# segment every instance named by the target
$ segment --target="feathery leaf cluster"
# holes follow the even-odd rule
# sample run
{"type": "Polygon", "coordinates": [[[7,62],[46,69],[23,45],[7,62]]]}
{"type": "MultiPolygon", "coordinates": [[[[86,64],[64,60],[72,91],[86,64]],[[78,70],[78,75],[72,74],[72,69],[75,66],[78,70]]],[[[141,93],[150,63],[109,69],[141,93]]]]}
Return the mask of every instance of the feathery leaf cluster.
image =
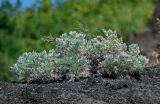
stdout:
{"type": "Polygon", "coordinates": [[[14,66],[10,68],[15,75],[16,80],[20,81],[24,80],[25,81],[31,81],[39,79],[44,80],[62,80],[63,78],[68,79],[74,80],[75,78],[86,77],[92,74],[93,66],[91,65],[96,65],[97,69],[96,72],[100,72],[102,74],[108,73],[113,74],[118,74],[122,72],[131,72],[143,69],[148,62],[148,59],[144,56],[140,55],[140,53],[139,48],[137,44],[132,44],[127,47],[127,46],[122,40],[122,38],[118,38],[116,33],[110,30],[107,31],[103,29],[102,31],[103,31],[104,36],[97,36],[93,38],[88,39],[87,34],[83,33],[79,33],[75,31],[72,31],[68,34],[63,34],[58,38],[55,39],[55,49],[53,49],[48,52],[44,51],[39,53],[35,52],[31,52],[25,53],[21,56],[18,58],[17,63],[13,65],[14,66]],[[93,59],[95,56],[98,64],[94,63],[93,59]]]}

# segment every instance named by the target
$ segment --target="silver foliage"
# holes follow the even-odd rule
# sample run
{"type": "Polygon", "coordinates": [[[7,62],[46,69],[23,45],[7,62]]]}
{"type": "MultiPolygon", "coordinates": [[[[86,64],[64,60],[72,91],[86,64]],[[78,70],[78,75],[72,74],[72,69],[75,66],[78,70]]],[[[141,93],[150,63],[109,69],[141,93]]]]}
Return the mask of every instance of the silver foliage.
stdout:
{"type": "Polygon", "coordinates": [[[122,40],[122,38],[118,38],[117,34],[114,32],[110,30],[107,31],[103,29],[102,32],[103,30],[104,37],[100,35],[95,37],[91,39],[87,39],[85,33],[79,33],[75,31],[71,31],[69,34],[62,34],[58,39],[57,37],[55,43],[56,47],[57,48],[49,50],[49,52],[44,51],[39,53],[37,52],[27,52],[18,58],[17,63],[15,64],[11,67],[11,71],[14,73],[16,80],[21,81],[21,80],[30,81],[38,79],[42,79],[47,80],[45,79],[55,80],[60,79],[64,76],[71,79],[74,78],[84,77],[89,76],[90,64],[89,65],[90,61],[91,60],[87,59],[87,56],[96,55],[102,55],[104,59],[104,60],[100,62],[100,67],[102,67],[107,71],[131,71],[140,70],[144,68],[145,64],[147,64],[148,60],[145,56],[139,55],[140,51],[138,45],[136,44],[129,45],[129,48],[127,50],[127,46],[122,40]]]}

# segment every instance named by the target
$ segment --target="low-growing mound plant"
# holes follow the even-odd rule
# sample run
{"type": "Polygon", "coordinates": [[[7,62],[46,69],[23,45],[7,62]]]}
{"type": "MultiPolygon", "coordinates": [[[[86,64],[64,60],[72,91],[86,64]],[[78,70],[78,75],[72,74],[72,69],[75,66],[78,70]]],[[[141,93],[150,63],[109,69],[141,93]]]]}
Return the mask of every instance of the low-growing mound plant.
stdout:
{"type": "Polygon", "coordinates": [[[36,80],[49,81],[47,80],[54,81],[65,79],[72,80],[84,77],[87,77],[96,73],[98,73],[102,75],[113,75],[120,76],[124,73],[132,73],[136,71],[142,70],[148,62],[148,59],[144,56],[140,55],[140,53],[139,48],[137,44],[132,44],[127,47],[127,46],[122,40],[122,38],[118,38],[116,33],[110,30],[107,31],[103,29],[101,34],[93,38],[88,37],[88,34],[81,32],[71,31],[71,32],[67,34],[63,34],[58,38],[54,39],[54,44],[56,47],[48,52],[44,51],[39,53],[37,52],[27,52],[18,58],[17,63],[12,66],[11,69],[12,72],[16,81],[25,81],[30,82],[36,80]]]}

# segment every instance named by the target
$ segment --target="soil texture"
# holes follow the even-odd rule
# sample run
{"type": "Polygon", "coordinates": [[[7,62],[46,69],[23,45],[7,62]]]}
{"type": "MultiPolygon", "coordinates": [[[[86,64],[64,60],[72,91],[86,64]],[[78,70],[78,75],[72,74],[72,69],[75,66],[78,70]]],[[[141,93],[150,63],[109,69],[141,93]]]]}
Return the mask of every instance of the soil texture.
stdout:
{"type": "Polygon", "coordinates": [[[114,79],[104,78],[100,76],[94,76],[89,78],[81,79],[77,81],[64,81],[57,83],[57,82],[45,84],[32,83],[28,84],[24,83],[12,83],[0,82],[0,104],[160,104],[160,66],[156,66],[158,67],[146,68],[145,70],[138,74],[131,75],[127,77],[114,79]]]}

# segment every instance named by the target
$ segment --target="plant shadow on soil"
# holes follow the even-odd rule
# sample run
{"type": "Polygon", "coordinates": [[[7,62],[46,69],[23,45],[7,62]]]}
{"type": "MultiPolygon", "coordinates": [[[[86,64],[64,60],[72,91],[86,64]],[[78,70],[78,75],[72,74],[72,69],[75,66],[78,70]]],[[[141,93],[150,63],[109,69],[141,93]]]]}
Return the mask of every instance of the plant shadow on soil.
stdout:
{"type": "Polygon", "coordinates": [[[65,80],[60,82],[55,82],[42,84],[38,83],[14,83],[0,82],[0,104],[160,104],[160,66],[156,66],[156,67],[147,68],[139,74],[135,74],[129,76],[129,78],[127,77],[115,79],[109,78],[105,78],[101,76],[93,76],[88,78],[80,79],[76,81],[69,81],[65,80]]]}

